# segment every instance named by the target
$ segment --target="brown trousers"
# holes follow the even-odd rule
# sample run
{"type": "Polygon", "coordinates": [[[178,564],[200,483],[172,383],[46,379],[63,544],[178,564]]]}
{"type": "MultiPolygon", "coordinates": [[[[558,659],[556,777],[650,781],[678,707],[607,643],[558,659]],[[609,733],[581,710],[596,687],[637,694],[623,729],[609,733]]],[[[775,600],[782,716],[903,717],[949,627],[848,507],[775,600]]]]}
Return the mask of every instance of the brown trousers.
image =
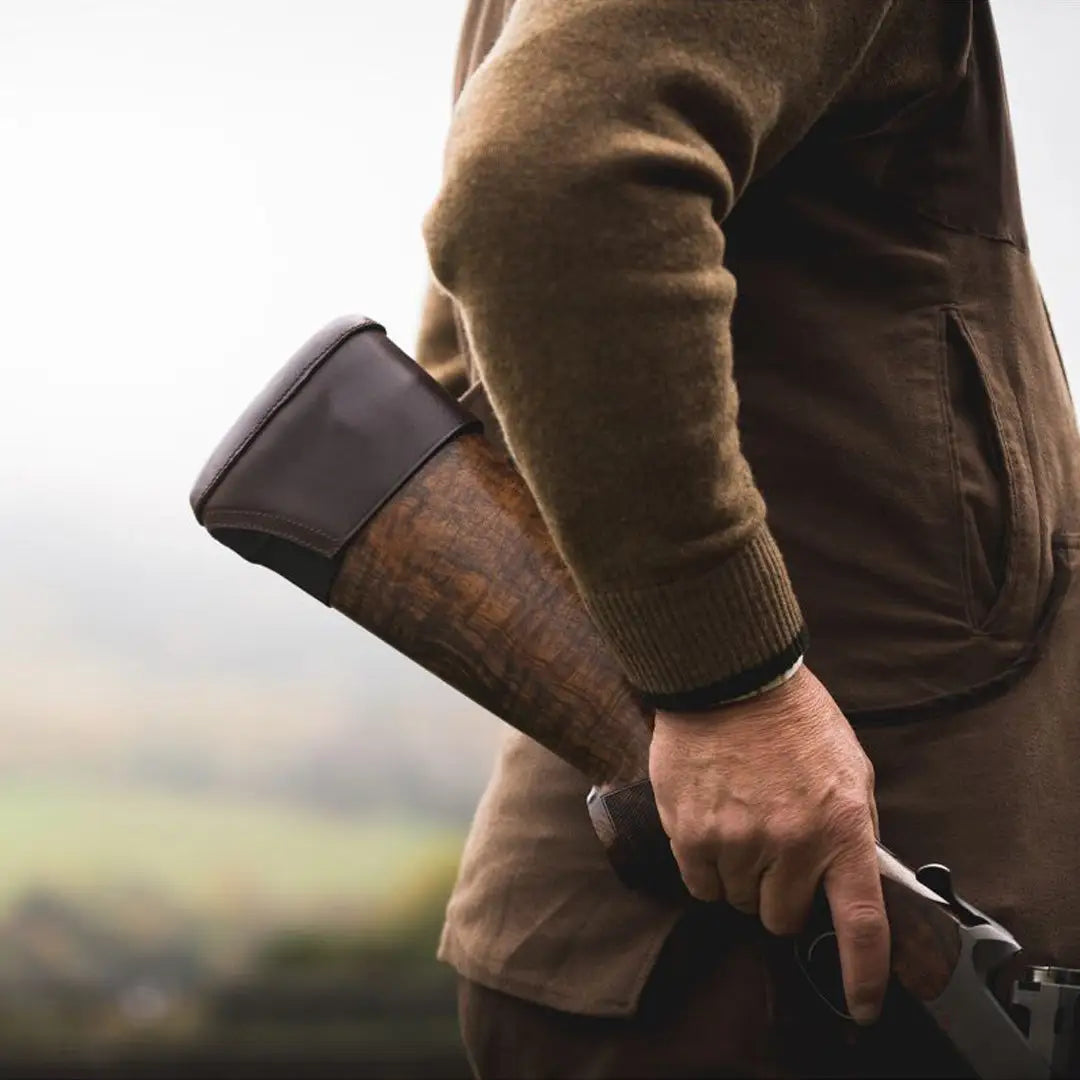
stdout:
{"type": "Polygon", "coordinates": [[[481,1080],[652,1078],[757,1077],[964,1077],[972,1075],[916,1006],[892,989],[880,1022],[867,1030],[835,1016],[810,988],[794,965],[790,943],[770,938],[756,922],[727,909],[691,913],[672,932],[644,990],[636,1013],[627,1019],[580,1016],[531,1003],[462,978],[459,983],[459,1008],[462,1036],[473,1073],[481,1080]]]}

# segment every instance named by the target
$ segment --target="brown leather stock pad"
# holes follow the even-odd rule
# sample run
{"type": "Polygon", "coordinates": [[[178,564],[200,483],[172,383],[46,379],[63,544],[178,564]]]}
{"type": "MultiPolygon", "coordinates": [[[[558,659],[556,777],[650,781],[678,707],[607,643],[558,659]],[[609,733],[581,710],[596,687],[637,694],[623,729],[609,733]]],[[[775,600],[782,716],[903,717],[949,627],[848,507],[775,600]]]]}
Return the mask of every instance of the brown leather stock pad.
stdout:
{"type": "Polygon", "coordinates": [[[478,430],[481,422],[461,407],[417,364],[389,340],[380,324],[356,315],[334,321],[300,348],[233,426],[201,472],[190,498],[197,519],[218,539],[250,561],[266,565],[327,604],[346,543],[446,441],[467,430],[478,430]]]}
{"type": "MultiPolygon", "coordinates": [[[[646,769],[651,713],[638,699],[598,635],[526,485],[498,441],[492,444],[480,434],[481,420],[453,399],[369,319],[340,319],[310,339],[235,424],[202,472],[191,498],[196,515],[215,537],[249,560],[267,566],[335,608],[479,704],[579,768],[595,782],[636,780],[646,769]]],[[[466,396],[497,435],[497,426],[479,383],[466,396]]]]}

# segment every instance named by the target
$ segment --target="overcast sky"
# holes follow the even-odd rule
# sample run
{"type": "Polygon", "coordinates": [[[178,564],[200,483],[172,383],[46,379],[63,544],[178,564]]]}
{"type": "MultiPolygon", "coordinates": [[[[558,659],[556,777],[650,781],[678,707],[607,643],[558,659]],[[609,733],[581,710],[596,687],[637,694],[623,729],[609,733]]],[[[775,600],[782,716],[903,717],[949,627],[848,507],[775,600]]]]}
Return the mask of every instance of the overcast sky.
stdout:
{"type": "Polygon", "coordinates": [[[106,512],[134,525],[143,513],[183,516],[186,491],[203,459],[238,412],[299,343],[328,319],[357,309],[384,321],[407,349],[414,334],[426,267],[419,222],[437,187],[461,0],[352,2],[0,0],[0,350],[6,407],[0,433],[0,482],[10,498],[112,500],[106,512]]]}
{"type": "MultiPolygon", "coordinates": [[[[157,567],[187,566],[170,602],[186,602],[192,622],[208,625],[207,611],[260,611],[262,631],[288,650],[299,632],[340,635],[340,657],[355,655],[356,637],[292,587],[248,566],[207,539],[190,518],[186,494],[203,460],[251,397],[304,339],[330,318],[357,310],[383,321],[398,342],[411,350],[427,273],[419,223],[437,188],[462,0],[126,0],[0,0],[0,492],[0,587],[11,641],[26,638],[27,620],[41,620],[38,646],[49,651],[75,623],[66,606],[77,578],[103,578],[90,634],[104,635],[113,623],[172,658],[185,647],[167,632],[181,614],[152,604],[157,567]],[[30,574],[43,558],[68,567],[50,583],[30,574]],[[112,550],[112,559],[90,562],[90,550],[112,550]]],[[[1012,104],[1024,200],[1035,257],[1074,382],[1080,338],[1077,207],[1080,4],[1069,0],[1011,0],[996,9],[1012,104]]]]}

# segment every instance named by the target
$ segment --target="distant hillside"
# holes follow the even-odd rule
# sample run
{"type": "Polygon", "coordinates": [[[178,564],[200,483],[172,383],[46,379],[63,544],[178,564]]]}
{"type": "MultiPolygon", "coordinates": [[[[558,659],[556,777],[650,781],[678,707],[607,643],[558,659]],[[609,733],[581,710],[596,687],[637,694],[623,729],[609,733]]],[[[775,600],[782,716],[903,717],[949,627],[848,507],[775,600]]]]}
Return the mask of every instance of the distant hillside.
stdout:
{"type": "Polygon", "coordinates": [[[0,776],[41,769],[150,780],[159,785],[261,792],[337,809],[407,808],[466,818],[485,780],[502,727],[495,720],[366,633],[262,568],[252,567],[213,542],[195,525],[179,497],[174,515],[127,530],[121,514],[78,507],[21,507],[0,518],[0,731],[0,776]]]}
{"type": "Polygon", "coordinates": [[[284,806],[267,799],[163,793],[144,786],[91,782],[9,781],[0,784],[0,830],[5,838],[5,873],[0,884],[0,916],[28,890],[43,888],[86,899],[147,891],[167,899],[183,911],[280,919],[299,913],[306,920],[341,909],[357,919],[364,911],[398,910],[417,879],[456,862],[463,830],[384,816],[360,821],[284,806]]]}

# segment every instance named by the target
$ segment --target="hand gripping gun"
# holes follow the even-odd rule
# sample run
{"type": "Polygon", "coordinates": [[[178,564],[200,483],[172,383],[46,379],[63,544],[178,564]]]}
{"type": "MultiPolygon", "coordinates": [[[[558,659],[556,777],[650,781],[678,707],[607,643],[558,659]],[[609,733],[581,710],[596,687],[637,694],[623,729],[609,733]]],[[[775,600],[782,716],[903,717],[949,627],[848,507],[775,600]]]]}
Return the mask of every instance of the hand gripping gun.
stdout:
{"type": "MultiPolygon", "coordinates": [[[[265,565],[368,630],[485,708],[575,766],[594,784],[587,806],[598,835],[618,874],[628,885],[661,894],[686,896],[646,778],[651,715],[605,650],[524,482],[507,457],[483,436],[481,420],[442,389],[371,320],[354,316],[327,325],[296,353],[229,431],[199,476],[190,499],[197,519],[215,538],[252,562],[265,565]]],[[[955,895],[947,868],[934,865],[912,871],[881,846],[878,857],[893,943],[892,976],[924,1008],[982,1080],[1080,1076],[1077,1018],[1080,1007],[1080,971],[1029,965],[1009,931],[955,895]]],[[[825,907],[819,903],[810,925],[791,945],[808,980],[834,1009],[843,1013],[835,940],[825,907]]]]}

